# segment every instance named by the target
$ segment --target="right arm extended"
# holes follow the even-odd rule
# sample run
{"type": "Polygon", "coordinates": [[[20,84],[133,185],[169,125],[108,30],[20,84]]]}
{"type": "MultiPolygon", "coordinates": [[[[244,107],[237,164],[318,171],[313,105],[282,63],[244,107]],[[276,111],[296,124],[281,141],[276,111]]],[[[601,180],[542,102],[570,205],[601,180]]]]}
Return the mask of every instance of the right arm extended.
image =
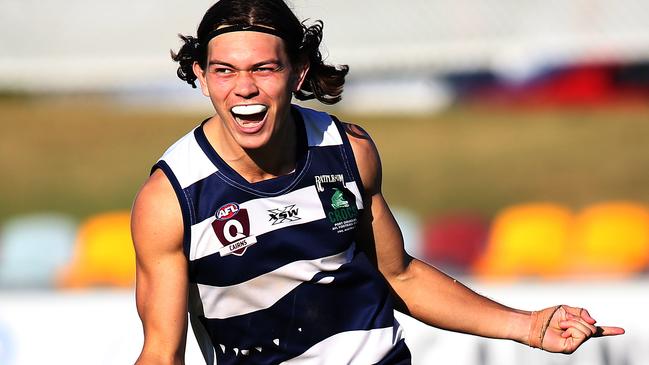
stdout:
{"type": "Polygon", "coordinates": [[[142,322],[144,333],[144,345],[136,365],[183,365],[187,327],[187,266],[182,247],[183,229],[182,215],[179,204],[170,182],[161,170],[156,170],[143,186],[136,197],[132,212],[131,227],[136,256],[136,300],[138,313],[142,322]]]}

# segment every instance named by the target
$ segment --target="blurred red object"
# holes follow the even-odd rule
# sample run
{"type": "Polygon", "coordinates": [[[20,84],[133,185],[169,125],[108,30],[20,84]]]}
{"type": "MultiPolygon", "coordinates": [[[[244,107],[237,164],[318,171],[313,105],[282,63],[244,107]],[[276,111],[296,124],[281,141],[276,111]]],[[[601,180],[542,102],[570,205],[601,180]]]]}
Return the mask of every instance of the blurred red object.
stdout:
{"type": "Polygon", "coordinates": [[[423,227],[423,252],[425,260],[443,269],[459,272],[467,272],[475,260],[480,257],[486,245],[489,229],[489,222],[482,217],[474,214],[455,214],[429,218],[423,227]]]}
{"type": "Polygon", "coordinates": [[[541,73],[535,77],[522,83],[511,83],[494,81],[482,88],[477,88],[470,97],[472,101],[531,107],[566,106],[585,107],[608,105],[628,106],[639,105],[645,106],[649,97],[649,65],[644,64],[634,65],[624,65],[613,62],[602,62],[600,63],[583,63],[566,65],[554,68],[541,73]]]}

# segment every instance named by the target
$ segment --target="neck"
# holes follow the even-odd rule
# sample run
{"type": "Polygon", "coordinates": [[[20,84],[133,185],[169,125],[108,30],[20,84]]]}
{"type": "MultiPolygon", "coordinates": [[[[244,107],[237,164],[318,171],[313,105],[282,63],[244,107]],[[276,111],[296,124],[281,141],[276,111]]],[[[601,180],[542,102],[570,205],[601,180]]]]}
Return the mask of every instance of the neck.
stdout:
{"type": "Polygon", "coordinates": [[[241,166],[242,170],[236,170],[245,178],[250,182],[255,182],[287,174],[295,169],[296,161],[296,150],[297,146],[295,125],[292,118],[273,137],[267,145],[261,148],[252,150],[241,150],[245,153],[241,157],[247,157],[248,161],[241,166]]]}
{"type": "Polygon", "coordinates": [[[208,139],[221,158],[233,169],[247,181],[252,183],[288,174],[295,169],[297,143],[295,122],[289,112],[287,118],[281,125],[281,128],[274,133],[268,144],[257,149],[244,149],[231,137],[229,133],[218,120],[208,122],[205,126],[208,139]]]}

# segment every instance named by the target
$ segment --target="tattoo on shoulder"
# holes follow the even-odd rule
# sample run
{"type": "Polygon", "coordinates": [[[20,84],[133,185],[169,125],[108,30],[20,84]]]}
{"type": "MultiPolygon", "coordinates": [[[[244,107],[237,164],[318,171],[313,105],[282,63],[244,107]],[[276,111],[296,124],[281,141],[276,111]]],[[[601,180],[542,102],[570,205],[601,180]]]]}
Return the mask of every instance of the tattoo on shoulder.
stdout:
{"type": "Polygon", "coordinates": [[[369,140],[370,138],[368,133],[361,127],[355,124],[347,123],[343,123],[346,133],[356,138],[369,140]]]}

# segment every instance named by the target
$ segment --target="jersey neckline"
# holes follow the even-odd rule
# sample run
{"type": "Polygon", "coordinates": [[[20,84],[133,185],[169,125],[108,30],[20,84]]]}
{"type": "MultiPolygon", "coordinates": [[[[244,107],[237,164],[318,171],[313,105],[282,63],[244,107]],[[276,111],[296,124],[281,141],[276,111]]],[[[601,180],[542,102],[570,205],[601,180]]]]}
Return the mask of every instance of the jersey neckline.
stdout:
{"type": "Polygon", "coordinates": [[[291,173],[252,183],[243,178],[239,173],[223,160],[210,143],[204,131],[204,126],[210,118],[203,121],[199,127],[195,129],[195,136],[199,145],[208,158],[218,169],[217,173],[226,183],[247,191],[263,195],[271,195],[282,194],[289,190],[296,185],[304,174],[310,156],[308,142],[307,132],[302,114],[296,106],[291,105],[291,114],[296,125],[296,139],[297,137],[296,162],[295,168],[291,173]]]}

